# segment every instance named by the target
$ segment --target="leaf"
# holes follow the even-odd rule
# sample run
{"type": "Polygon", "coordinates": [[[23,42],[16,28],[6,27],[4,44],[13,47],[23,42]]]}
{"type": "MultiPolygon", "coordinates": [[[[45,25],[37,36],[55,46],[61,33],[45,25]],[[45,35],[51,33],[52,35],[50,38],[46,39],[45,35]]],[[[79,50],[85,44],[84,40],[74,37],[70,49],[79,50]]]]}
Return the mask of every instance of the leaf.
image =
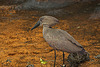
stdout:
{"type": "Polygon", "coordinates": [[[79,29],[80,27],[81,26],[76,27],[79,29]]]}
{"type": "Polygon", "coordinates": [[[48,62],[46,61],[45,61],[40,58],[41,65],[42,64],[46,64],[48,62]]]}

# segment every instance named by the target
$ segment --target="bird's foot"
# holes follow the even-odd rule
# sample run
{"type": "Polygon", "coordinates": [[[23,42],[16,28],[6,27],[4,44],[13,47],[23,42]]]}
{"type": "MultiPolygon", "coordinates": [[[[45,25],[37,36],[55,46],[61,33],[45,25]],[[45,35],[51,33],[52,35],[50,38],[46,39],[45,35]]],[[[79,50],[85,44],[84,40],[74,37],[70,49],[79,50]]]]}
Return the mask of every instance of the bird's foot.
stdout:
{"type": "Polygon", "coordinates": [[[62,67],[66,67],[66,65],[64,63],[63,65],[59,65],[62,67]]]}

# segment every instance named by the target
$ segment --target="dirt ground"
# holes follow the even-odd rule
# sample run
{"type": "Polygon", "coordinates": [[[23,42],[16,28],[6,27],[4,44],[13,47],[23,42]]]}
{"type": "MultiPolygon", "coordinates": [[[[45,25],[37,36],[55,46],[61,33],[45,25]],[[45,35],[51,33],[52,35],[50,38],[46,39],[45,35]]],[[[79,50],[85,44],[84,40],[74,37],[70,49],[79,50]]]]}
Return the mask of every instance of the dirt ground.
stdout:
{"type": "MultiPolygon", "coordinates": [[[[46,12],[40,11],[21,11],[9,10],[9,6],[4,5],[3,7],[1,4],[0,9],[0,67],[25,67],[28,65],[33,64],[34,66],[35,67],[53,67],[54,56],[54,52],[53,50],[43,38],[42,31],[42,27],[39,27],[35,29],[32,31],[30,30],[42,15],[48,15],[44,13],[46,12]],[[47,59],[47,64],[41,64],[40,62],[40,58],[41,58],[46,61],[47,59]]],[[[53,17],[57,17],[60,21],[61,22],[53,27],[54,28],[61,29],[66,31],[72,35],[80,44],[82,44],[85,49],[89,52],[90,56],[90,61],[88,61],[79,65],[79,67],[100,67],[100,58],[98,59],[94,57],[100,54],[100,20],[90,20],[88,19],[97,5],[97,3],[95,2],[91,2],[89,3],[85,3],[75,4],[75,5],[63,8],[64,12],[64,14],[58,14],[53,17]]],[[[62,65],[63,60],[61,51],[57,51],[57,56],[56,67],[60,67],[60,65],[62,65]]],[[[65,56],[66,60],[67,60],[68,53],[65,53],[65,56]]],[[[66,63],[67,67],[69,67],[69,65],[67,61],[66,61],[66,63]]]]}

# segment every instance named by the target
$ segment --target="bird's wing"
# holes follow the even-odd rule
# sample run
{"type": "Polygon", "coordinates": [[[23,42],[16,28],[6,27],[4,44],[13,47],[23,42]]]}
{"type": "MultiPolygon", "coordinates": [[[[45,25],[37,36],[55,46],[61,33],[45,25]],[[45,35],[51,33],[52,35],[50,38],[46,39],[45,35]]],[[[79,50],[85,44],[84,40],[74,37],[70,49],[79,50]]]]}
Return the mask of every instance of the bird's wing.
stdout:
{"type": "Polygon", "coordinates": [[[44,36],[45,40],[49,43],[49,45],[55,49],[62,50],[63,51],[72,52],[81,51],[82,50],[81,46],[82,47],[72,36],[65,31],[58,29],[52,29],[48,31],[44,36]]]}
{"type": "Polygon", "coordinates": [[[59,32],[63,34],[63,37],[64,35],[67,39],[68,40],[75,45],[82,48],[82,45],[73,38],[70,34],[63,30],[59,29],[57,29],[59,32]]]}

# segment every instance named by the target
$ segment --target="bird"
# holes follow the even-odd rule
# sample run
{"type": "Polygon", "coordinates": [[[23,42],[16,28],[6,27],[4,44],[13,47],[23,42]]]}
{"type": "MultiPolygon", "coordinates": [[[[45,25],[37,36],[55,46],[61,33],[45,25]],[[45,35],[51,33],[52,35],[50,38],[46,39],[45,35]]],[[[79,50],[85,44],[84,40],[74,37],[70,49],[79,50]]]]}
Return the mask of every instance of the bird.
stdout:
{"type": "Polygon", "coordinates": [[[38,21],[31,29],[32,30],[38,27],[38,26],[42,26],[43,24],[43,37],[48,44],[54,49],[55,60],[54,61],[54,67],[55,67],[56,59],[56,50],[59,50],[63,52],[63,66],[64,64],[64,56],[65,56],[64,52],[71,53],[80,52],[80,54],[85,54],[85,50],[81,44],[77,41],[66,31],[59,29],[55,29],[51,27],[53,26],[58,23],[59,23],[59,20],[56,18],[52,16],[43,16],[41,17],[40,17],[38,21]]]}

